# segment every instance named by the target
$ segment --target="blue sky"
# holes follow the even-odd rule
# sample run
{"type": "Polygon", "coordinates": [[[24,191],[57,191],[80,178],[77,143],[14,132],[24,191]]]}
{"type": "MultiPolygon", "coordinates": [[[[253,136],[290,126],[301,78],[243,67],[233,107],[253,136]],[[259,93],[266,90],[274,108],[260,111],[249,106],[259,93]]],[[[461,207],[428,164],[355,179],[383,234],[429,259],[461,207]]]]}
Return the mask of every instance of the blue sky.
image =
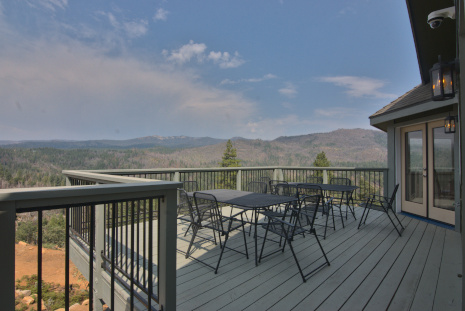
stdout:
{"type": "Polygon", "coordinates": [[[0,140],[53,139],[124,139],[155,135],[229,138],[239,136],[248,138],[273,139],[279,137],[331,131],[340,128],[370,128],[368,116],[420,83],[418,66],[405,0],[338,0],[328,1],[286,0],[137,0],[130,1],[76,0],[0,0],[0,140]]]}

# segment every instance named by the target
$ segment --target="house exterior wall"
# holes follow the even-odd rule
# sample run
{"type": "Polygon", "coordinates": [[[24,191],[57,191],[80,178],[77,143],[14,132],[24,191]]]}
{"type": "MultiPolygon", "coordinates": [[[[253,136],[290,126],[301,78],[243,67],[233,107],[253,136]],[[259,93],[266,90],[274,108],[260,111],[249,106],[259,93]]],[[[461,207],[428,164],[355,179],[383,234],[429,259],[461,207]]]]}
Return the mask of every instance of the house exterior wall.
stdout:
{"type": "MultiPolygon", "coordinates": [[[[392,193],[393,190],[396,184],[400,183],[395,207],[397,212],[401,212],[402,210],[401,202],[403,187],[401,180],[401,154],[402,148],[401,143],[400,130],[402,127],[429,122],[437,120],[441,120],[448,116],[449,112],[444,112],[434,113],[425,116],[421,114],[417,116],[413,115],[409,118],[405,118],[392,120],[384,124],[386,127],[388,147],[387,148],[387,162],[389,170],[388,175],[388,193],[392,193]]],[[[454,156],[455,176],[455,200],[456,204],[455,217],[455,230],[460,232],[462,219],[461,218],[460,195],[461,189],[461,172],[460,157],[461,153],[460,148],[460,124],[458,123],[457,133],[449,135],[455,135],[454,156]]],[[[457,115],[458,111],[458,104],[450,105],[450,115],[457,115]]]]}

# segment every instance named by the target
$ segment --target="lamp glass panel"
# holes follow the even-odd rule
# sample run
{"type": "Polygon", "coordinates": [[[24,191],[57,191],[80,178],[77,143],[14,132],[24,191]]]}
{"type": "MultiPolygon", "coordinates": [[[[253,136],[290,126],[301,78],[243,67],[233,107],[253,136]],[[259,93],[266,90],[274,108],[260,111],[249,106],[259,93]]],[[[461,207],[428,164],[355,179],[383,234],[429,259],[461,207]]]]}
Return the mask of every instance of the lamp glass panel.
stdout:
{"type": "Polygon", "coordinates": [[[452,72],[450,67],[445,67],[447,68],[443,68],[443,79],[444,95],[449,95],[453,94],[452,77],[452,72]]]}
{"type": "Polygon", "coordinates": [[[441,96],[441,71],[439,68],[437,69],[432,70],[432,72],[431,77],[432,75],[432,80],[433,96],[441,96]]]}

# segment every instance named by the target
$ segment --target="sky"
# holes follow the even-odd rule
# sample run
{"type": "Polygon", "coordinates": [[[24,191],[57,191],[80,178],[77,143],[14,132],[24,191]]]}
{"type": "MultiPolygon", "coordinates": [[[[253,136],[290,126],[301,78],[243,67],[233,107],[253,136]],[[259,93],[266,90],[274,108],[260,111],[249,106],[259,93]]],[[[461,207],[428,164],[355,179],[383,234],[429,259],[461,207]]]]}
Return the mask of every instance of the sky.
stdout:
{"type": "Polygon", "coordinates": [[[328,1],[284,0],[0,0],[0,140],[62,140],[125,139],[156,135],[226,138],[239,137],[268,140],[280,137],[326,132],[342,128],[372,128],[367,117],[421,83],[413,39],[405,0],[334,0],[328,1]]]}

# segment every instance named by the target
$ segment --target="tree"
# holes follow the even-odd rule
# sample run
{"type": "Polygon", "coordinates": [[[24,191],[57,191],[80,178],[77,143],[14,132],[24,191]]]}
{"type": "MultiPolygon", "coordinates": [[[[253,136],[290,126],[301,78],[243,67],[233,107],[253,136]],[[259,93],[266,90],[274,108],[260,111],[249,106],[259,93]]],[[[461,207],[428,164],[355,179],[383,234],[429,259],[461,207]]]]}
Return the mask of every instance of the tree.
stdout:
{"type": "Polygon", "coordinates": [[[235,147],[234,149],[231,140],[228,140],[226,145],[226,149],[223,154],[222,161],[219,163],[220,167],[238,167],[242,166],[240,165],[241,160],[237,159],[237,152],[235,147]]]}
{"type": "MultiPolygon", "coordinates": [[[[315,161],[313,162],[313,166],[316,167],[330,167],[331,165],[330,161],[328,160],[324,151],[323,151],[318,154],[317,155],[315,161]]],[[[314,175],[318,177],[323,177],[323,171],[319,170],[314,174],[314,175]]],[[[332,176],[332,174],[331,171],[328,177],[331,178],[332,176]]]]}
{"type": "MultiPolygon", "coordinates": [[[[231,140],[227,140],[226,149],[223,154],[222,160],[223,161],[219,162],[220,167],[240,167],[241,160],[237,159],[237,153],[236,148],[233,147],[231,140]]],[[[229,171],[225,172],[221,172],[219,175],[220,178],[219,183],[219,188],[231,189],[235,189],[237,184],[236,185],[237,172],[233,171],[229,171]]]]}
{"type": "Polygon", "coordinates": [[[330,167],[331,165],[330,161],[328,160],[324,151],[323,151],[318,154],[317,155],[315,161],[313,162],[313,166],[316,167],[330,167]]]}

